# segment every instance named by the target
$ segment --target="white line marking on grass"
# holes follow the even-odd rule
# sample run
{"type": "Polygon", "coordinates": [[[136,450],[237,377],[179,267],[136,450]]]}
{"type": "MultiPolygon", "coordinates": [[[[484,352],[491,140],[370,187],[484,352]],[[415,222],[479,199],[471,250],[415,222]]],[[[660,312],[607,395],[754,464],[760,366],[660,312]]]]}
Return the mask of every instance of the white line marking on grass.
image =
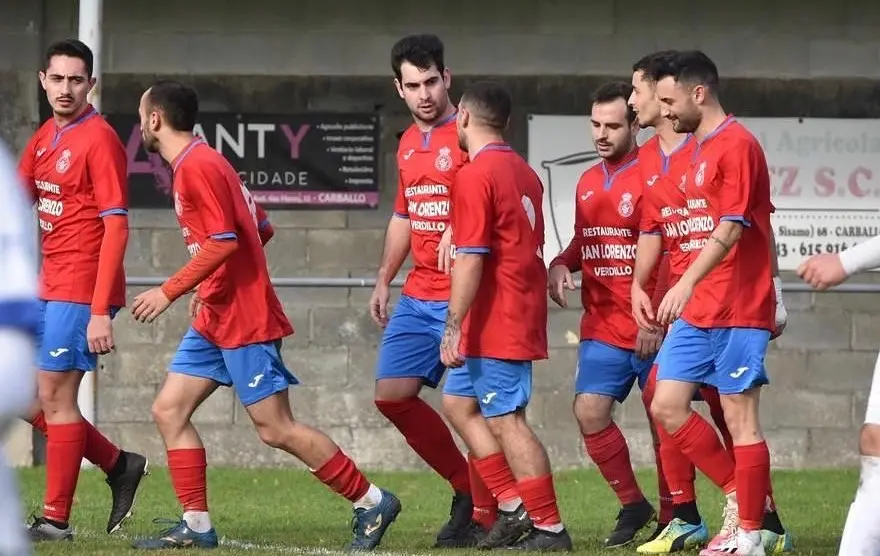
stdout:
{"type": "MultiPolygon", "coordinates": [[[[315,547],[304,547],[289,545],[257,543],[221,537],[219,542],[221,547],[227,547],[240,550],[277,554],[286,554],[304,556],[350,556],[354,553],[348,551],[315,547]]],[[[135,537],[121,532],[117,532],[111,535],[77,528],[74,533],[74,539],[81,538],[91,540],[108,539],[117,539],[131,542],[135,537]]],[[[380,548],[374,552],[380,553],[384,556],[418,556],[428,554],[424,552],[412,552],[386,551],[380,548]]]]}

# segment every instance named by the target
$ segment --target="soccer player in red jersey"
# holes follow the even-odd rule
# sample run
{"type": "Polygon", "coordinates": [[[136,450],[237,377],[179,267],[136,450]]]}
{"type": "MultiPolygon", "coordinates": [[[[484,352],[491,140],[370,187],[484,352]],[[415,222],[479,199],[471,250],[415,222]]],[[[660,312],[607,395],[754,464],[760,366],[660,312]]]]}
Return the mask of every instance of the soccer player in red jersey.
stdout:
{"type": "Polygon", "coordinates": [[[113,502],[106,532],[114,532],[130,514],[137,488],[148,467],[146,457],[121,450],[81,416],[77,401],[79,386],[85,373],[95,371],[98,356],[115,349],[111,319],[125,303],[124,255],[128,239],[126,154],[118,135],[87,101],[87,94],[95,84],[92,52],[83,42],[68,39],[52,44],[45,55],[45,70],[38,75],[54,115],[37,130],[23,151],[18,168],[32,201],[36,203],[41,233],[42,259],[40,279],[41,325],[38,337],[38,401],[28,414],[26,419],[46,436],[46,489],[42,516],[30,523],[30,535],[36,541],[72,539],[72,529],[68,523],[82,459],[86,458],[106,472],[113,502]]]}
{"type": "Polygon", "coordinates": [[[716,65],[701,51],[681,52],[655,73],[657,96],[676,133],[693,133],[697,143],[684,181],[691,263],[675,285],[670,288],[657,310],[656,320],[659,325],[672,324],[658,356],[657,384],[652,407],[653,417],[698,468],[720,485],[731,501],[735,500],[738,517],[736,532],[711,544],[701,555],[730,554],[761,556],[765,554],[761,532],[769,486],[770,456],[759,425],[759,388],[768,382],[764,359],[771,336],[775,331],[776,297],[772,272],[769,171],[759,141],[721,107],[717,94],[718,76],[716,65]],[[735,465],[710,425],[691,409],[691,401],[701,382],[715,386],[721,394],[725,417],[734,443],[735,465]]]}
{"type": "MultiPolygon", "coordinates": [[[[440,361],[439,350],[449,297],[449,189],[456,174],[465,162],[466,156],[459,147],[455,124],[455,107],[449,100],[450,74],[444,63],[444,45],[436,35],[415,35],[402,38],[392,48],[391,61],[397,91],[411,112],[414,122],[401,137],[397,154],[399,181],[393,214],[388,224],[384,249],[370,306],[372,317],[384,330],[376,367],[375,403],[380,412],[402,433],[407,442],[424,461],[451,485],[454,492],[449,520],[437,534],[437,547],[472,547],[484,531],[494,523],[496,500],[478,479],[472,489],[470,476],[478,477],[458,448],[449,429],[439,414],[419,396],[424,385],[436,389],[446,370],[440,361]],[[390,296],[389,285],[410,253],[415,266],[405,281],[400,299],[389,319],[387,311],[390,296]]],[[[447,381],[445,392],[456,385],[447,381]]]]}
{"type": "MultiPolygon", "coordinates": [[[[530,531],[513,526],[509,520],[499,518],[489,535],[494,546],[513,543],[514,548],[529,550],[572,550],[572,543],[559,514],[550,466],[545,449],[525,420],[525,410],[531,395],[533,361],[547,358],[547,273],[542,257],[544,230],[542,207],[543,186],[534,171],[502,138],[511,114],[511,96],[502,86],[488,81],[473,84],[462,94],[457,121],[460,148],[468,152],[470,162],[459,171],[452,188],[451,209],[454,257],[450,300],[441,350],[442,363],[453,369],[448,379],[457,383],[454,396],[462,398],[456,408],[457,429],[476,458],[485,461],[506,456],[516,482],[507,480],[518,492],[523,509],[515,519],[523,525],[534,524],[530,531]]],[[[482,475],[489,487],[496,477],[482,475]]]]}
{"type": "Polygon", "coordinates": [[[602,161],[584,172],[575,189],[575,235],[565,250],[551,262],[549,274],[550,297],[561,307],[566,307],[565,288],[573,284],[572,272],[581,272],[583,308],[575,389],[574,410],[588,454],[617,496],[622,506],[615,527],[604,541],[607,548],[629,545],[639,531],[656,518],[655,510],[642,493],[633,471],[626,439],[611,417],[615,401],[621,403],[628,397],[634,383],[643,388],[662,338],[662,331],[640,330],[631,316],[630,292],[645,186],[638,167],[637,126],[634,113],[627,104],[632,88],[628,83],[614,81],[603,84],[594,94],[590,117],[593,143],[602,161]]]}
{"type": "Polygon", "coordinates": [[[137,295],[131,310],[137,321],[152,322],[175,300],[198,286],[198,301],[192,326],[184,336],[151,410],[165,444],[171,481],[184,512],[181,520],[154,538],[138,539],[132,544],[139,549],[215,548],[219,541],[207,510],[206,455],[203,443],[191,421],[192,413],[220,386],[233,386],[263,442],[292,454],[308,466],[319,480],[353,503],[354,539],[350,548],[368,550],[377,547],[402,508],[395,495],[373,486],[334,442],[324,434],[293,419],[288,394],[289,386],[299,383],[281,360],[280,343],[294,332],[271,285],[260,232],[256,204],[230,164],[219,153],[193,134],[198,112],[198,97],[193,89],[173,81],[159,81],[142,95],[139,108],[144,147],[151,152],[158,152],[172,167],[174,207],[191,260],[162,285],[137,295]]]}
{"type": "MultiPolygon", "coordinates": [[[[643,213],[632,295],[635,316],[641,327],[652,328],[648,316],[652,314],[658,297],[655,293],[653,302],[640,285],[648,281],[662,251],[668,253],[670,285],[676,283],[690,263],[687,224],[687,211],[684,193],[679,187],[692,157],[695,143],[691,134],[677,133],[668,119],[662,117],[653,77],[658,66],[670,63],[678,53],[674,51],[662,51],[644,57],[633,65],[633,94],[630,101],[637,113],[640,127],[654,127],[656,133],[640,148],[639,165],[648,188],[643,213]]],[[[697,508],[694,484],[695,476],[694,466],[673,442],[667,441],[654,446],[661,492],[661,515],[657,533],[637,550],[641,553],[662,554],[686,549],[704,543],[708,533],[697,508]]],[[[767,553],[787,552],[793,549],[791,537],[782,526],[771,495],[762,533],[767,553]]],[[[703,385],[697,396],[708,404],[712,417],[724,440],[725,448],[732,454],[733,445],[725,421],[717,388],[703,385]]],[[[657,375],[653,367],[643,394],[646,405],[650,407],[657,375]]],[[[777,326],[785,324],[785,309],[780,295],[777,300],[777,326]]],[[[727,511],[728,527],[735,527],[736,512],[727,511]]],[[[662,427],[657,431],[661,438],[664,434],[662,427]]]]}

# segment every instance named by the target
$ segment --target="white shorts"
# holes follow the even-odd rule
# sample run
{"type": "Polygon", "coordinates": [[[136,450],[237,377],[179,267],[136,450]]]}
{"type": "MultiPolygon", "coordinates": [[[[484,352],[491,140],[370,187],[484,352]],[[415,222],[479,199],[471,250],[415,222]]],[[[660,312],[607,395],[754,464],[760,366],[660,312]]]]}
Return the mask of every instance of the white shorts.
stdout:
{"type": "Polygon", "coordinates": [[[865,420],[865,424],[880,425],[880,355],[878,355],[874,370],[869,394],[867,402],[867,406],[865,420]]]}

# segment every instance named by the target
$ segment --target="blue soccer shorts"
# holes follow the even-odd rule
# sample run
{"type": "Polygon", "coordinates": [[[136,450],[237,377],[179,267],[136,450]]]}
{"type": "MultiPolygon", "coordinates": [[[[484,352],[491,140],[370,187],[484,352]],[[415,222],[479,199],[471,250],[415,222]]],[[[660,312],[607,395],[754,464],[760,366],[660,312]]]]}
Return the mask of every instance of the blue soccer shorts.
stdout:
{"type": "Polygon", "coordinates": [[[385,329],[379,350],[376,368],[376,379],[413,378],[420,378],[427,387],[436,388],[443,376],[445,368],[440,359],[440,345],[445,326],[448,306],[447,301],[425,301],[402,295],[393,312],[385,329]]]}
{"type": "Polygon", "coordinates": [[[575,394],[596,394],[610,397],[621,403],[628,397],[634,383],[638,382],[639,388],[643,390],[655,358],[640,359],[633,350],[627,350],[596,340],[582,340],[579,347],[578,362],[575,380],[575,394]]]}
{"type": "Polygon", "coordinates": [[[532,361],[515,361],[486,358],[466,358],[464,366],[450,370],[444,385],[443,394],[461,397],[468,397],[477,399],[483,416],[487,418],[502,416],[525,408],[529,403],[532,386],[532,361]]]}
{"type": "MultiPolygon", "coordinates": [[[[58,301],[43,301],[39,305],[39,323],[37,333],[38,357],[39,370],[59,372],[74,371],[72,370],[87,372],[97,369],[98,355],[89,351],[87,336],[87,329],[91,314],[91,307],[87,304],[58,301]]],[[[111,308],[111,319],[117,314],[119,308],[111,308]]]]}
{"type": "Polygon", "coordinates": [[[280,351],[280,341],[252,344],[232,349],[220,348],[205,338],[191,327],[182,339],[169,367],[169,372],[190,376],[208,379],[227,387],[232,386],[244,406],[247,407],[299,383],[283,362],[280,351]]]}
{"type": "Polygon", "coordinates": [[[770,331],[756,328],[698,328],[679,318],[671,327],[657,357],[658,368],[657,380],[673,380],[692,383],[703,383],[716,387],[721,395],[739,394],[756,387],[768,384],[769,380],[765,367],[765,357],[770,341],[770,331]]]}

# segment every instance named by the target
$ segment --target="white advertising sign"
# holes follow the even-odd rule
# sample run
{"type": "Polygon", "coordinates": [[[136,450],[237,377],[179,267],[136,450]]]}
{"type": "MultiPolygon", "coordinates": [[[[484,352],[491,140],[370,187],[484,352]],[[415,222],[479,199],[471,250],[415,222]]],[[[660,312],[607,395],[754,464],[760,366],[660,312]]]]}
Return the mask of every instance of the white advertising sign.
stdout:
{"type": "MultiPolygon", "coordinates": [[[[794,270],[807,257],[817,253],[836,252],[880,234],[880,120],[846,119],[738,118],[760,141],[765,151],[771,175],[772,200],[777,210],[772,219],[777,242],[780,270],[794,270]]],[[[544,182],[545,192],[543,209],[547,229],[544,256],[548,263],[570,242],[573,232],[575,187],[581,174],[600,160],[592,144],[589,118],[585,116],[529,115],[528,161],[544,182]]],[[[640,144],[653,134],[649,129],[639,135],[640,144]]]]}

